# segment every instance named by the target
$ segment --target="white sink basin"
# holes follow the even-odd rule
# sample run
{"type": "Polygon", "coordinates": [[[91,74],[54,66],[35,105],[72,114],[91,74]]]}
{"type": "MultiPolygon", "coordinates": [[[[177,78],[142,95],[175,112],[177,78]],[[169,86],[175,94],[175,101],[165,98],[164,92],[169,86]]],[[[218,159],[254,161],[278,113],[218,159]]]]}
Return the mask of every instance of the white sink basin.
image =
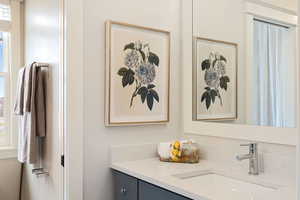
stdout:
{"type": "Polygon", "coordinates": [[[186,184],[193,187],[197,187],[200,192],[208,199],[215,200],[256,200],[267,199],[270,197],[276,196],[276,194],[280,188],[270,184],[259,184],[225,175],[221,173],[209,170],[210,171],[199,171],[190,173],[173,175],[182,181],[186,184]]]}

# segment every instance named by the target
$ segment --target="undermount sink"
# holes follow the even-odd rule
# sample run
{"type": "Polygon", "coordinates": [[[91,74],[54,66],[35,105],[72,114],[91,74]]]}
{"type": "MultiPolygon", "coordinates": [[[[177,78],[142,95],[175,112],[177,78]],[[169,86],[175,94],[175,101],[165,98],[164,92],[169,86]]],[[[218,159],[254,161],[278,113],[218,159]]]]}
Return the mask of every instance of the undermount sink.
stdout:
{"type": "Polygon", "coordinates": [[[226,175],[222,173],[210,170],[205,171],[199,171],[182,174],[173,175],[177,178],[182,180],[186,184],[193,187],[197,188],[207,199],[212,200],[258,200],[265,199],[272,196],[276,196],[276,193],[278,193],[279,187],[271,184],[266,184],[256,183],[226,175]]]}

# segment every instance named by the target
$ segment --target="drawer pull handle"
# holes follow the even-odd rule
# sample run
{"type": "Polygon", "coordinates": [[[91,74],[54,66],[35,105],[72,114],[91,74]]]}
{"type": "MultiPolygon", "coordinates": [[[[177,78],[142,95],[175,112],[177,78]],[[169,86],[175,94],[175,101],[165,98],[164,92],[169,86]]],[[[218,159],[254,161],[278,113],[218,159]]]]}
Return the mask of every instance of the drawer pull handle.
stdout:
{"type": "Polygon", "coordinates": [[[126,195],[127,191],[126,188],[121,188],[120,192],[122,193],[120,194],[126,195]]]}

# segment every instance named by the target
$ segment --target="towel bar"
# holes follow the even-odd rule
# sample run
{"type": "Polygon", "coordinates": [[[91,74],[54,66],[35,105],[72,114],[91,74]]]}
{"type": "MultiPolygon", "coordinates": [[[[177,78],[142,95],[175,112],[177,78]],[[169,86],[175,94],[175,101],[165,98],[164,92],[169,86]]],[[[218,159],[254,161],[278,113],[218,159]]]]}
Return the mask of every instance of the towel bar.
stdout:
{"type": "Polygon", "coordinates": [[[37,176],[46,175],[44,176],[49,176],[49,172],[43,170],[45,169],[42,168],[35,168],[37,169],[32,169],[32,174],[33,174],[37,176]]]}
{"type": "Polygon", "coordinates": [[[35,65],[36,63],[38,67],[49,67],[49,64],[45,63],[43,63],[35,62],[35,65]]]}

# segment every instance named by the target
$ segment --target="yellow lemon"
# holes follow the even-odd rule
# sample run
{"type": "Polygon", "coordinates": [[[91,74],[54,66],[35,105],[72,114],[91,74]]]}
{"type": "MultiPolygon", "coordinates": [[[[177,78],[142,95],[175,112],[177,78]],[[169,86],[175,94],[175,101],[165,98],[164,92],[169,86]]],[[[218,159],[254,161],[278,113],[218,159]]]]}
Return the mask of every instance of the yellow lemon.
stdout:
{"type": "Polygon", "coordinates": [[[177,140],[174,144],[174,148],[179,149],[180,149],[180,142],[178,141],[177,140]]]}
{"type": "Polygon", "coordinates": [[[172,154],[176,156],[179,154],[179,150],[175,149],[173,151],[172,149],[172,154]]]}

